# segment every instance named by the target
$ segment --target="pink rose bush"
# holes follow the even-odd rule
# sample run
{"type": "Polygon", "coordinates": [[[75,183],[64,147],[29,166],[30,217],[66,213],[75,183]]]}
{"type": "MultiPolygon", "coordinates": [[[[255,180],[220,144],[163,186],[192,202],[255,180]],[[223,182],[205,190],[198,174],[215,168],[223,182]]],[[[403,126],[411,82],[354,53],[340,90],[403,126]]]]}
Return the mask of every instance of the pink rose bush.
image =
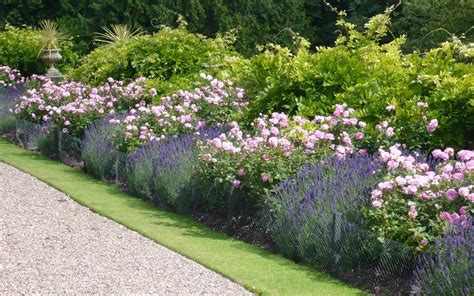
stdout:
{"type": "Polygon", "coordinates": [[[372,207],[367,213],[372,229],[382,237],[397,240],[416,247],[420,250],[424,250],[428,244],[445,231],[448,225],[458,223],[463,226],[468,226],[468,216],[474,214],[474,151],[462,150],[455,154],[453,149],[447,148],[443,150],[437,149],[432,152],[432,164],[418,160],[420,155],[404,155],[398,143],[387,150],[380,149],[380,160],[385,166],[386,176],[371,193],[372,207]]]}
{"type": "Polygon", "coordinates": [[[179,91],[174,94],[161,98],[158,104],[148,106],[145,101],[141,101],[134,106],[123,119],[112,118],[109,123],[120,126],[120,133],[115,136],[116,144],[123,152],[130,152],[134,150],[140,145],[152,141],[158,141],[165,138],[182,134],[198,133],[203,127],[219,127],[230,121],[239,118],[243,109],[249,104],[244,99],[244,90],[234,86],[231,81],[224,82],[216,79],[209,75],[201,74],[208,84],[190,91],[179,91]]]}
{"type": "Polygon", "coordinates": [[[237,122],[231,122],[228,133],[223,133],[218,137],[199,143],[200,156],[203,166],[202,170],[204,175],[225,187],[240,188],[252,196],[253,202],[261,200],[272,187],[297,171],[297,169],[306,163],[312,163],[327,157],[336,156],[340,158],[345,158],[351,155],[365,152],[358,149],[358,143],[363,137],[366,124],[354,117],[354,110],[343,104],[337,106],[332,116],[317,116],[311,120],[297,116],[291,118],[283,113],[274,113],[270,116],[262,115],[252,124],[255,132],[249,132],[241,128],[237,122]]]}
{"type": "Polygon", "coordinates": [[[13,69],[7,66],[4,66],[0,65],[0,88],[2,88],[11,87],[19,84],[24,83],[25,79],[22,76],[19,70],[13,69]]]}
{"type": "Polygon", "coordinates": [[[57,84],[45,77],[39,76],[32,76],[32,82],[37,84],[37,86],[29,89],[26,92],[19,100],[12,112],[16,114],[19,118],[42,124],[52,122],[64,133],[70,134],[81,139],[84,130],[87,125],[100,118],[110,114],[112,115],[123,110],[127,110],[137,102],[143,102],[150,101],[153,96],[148,93],[146,89],[145,79],[142,77],[137,79],[133,82],[126,84],[122,81],[116,81],[111,78],[104,84],[98,87],[91,87],[79,82],[68,81],[57,84]]]}
{"type": "Polygon", "coordinates": [[[413,100],[405,103],[401,106],[397,106],[393,104],[386,106],[385,110],[381,116],[381,121],[375,125],[375,130],[367,130],[367,138],[365,142],[366,145],[376,149],[381,146],[389,147],[397,143],[402,142],[410,149],[432,147],[438,147],[442,143],[436,142],[434,135],[440,124],[437,118],[432,118],[431,111],[427,103],[422,101],[413,100]]]}

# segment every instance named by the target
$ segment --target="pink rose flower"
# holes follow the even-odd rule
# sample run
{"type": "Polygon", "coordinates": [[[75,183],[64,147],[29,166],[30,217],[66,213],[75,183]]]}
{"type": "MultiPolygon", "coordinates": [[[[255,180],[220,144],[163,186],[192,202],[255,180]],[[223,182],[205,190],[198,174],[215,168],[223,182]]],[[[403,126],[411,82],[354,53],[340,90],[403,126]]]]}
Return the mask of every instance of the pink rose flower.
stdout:
{"type": "Polygon", "coordinates": [[[398,168],[399,165],[397,161],[391,160],[389,161],[388,161],[387,165],[390,170],[394,170],[394,169],[398,168]]]}
{"type": "Polygon", "coordinates": [[[395,180],[399,186],[403,186],[406,185],[407,182],[406,182],[405,178],[401,177],[402,176],[397,176],[395,179],[395,180]]]}
{"type": "Polygon", "coordinates": [[[233,187],[238,188],[240,187],[241,182],[239,180],[235,179],[232,181],[232,183],[233,187]]]}
{"type": "Polygon", "coordinates": [[[394,128],[390,127],[385,131],[385,135],[389,138],[392,138],[394,135],[395,134],[393,129],[394,128]]]}
{"type": "Polygon", "coordinates": [[[410,206],[410,209],[408,214],[411,219],[415,219],[417,217],[418,213],[415,205],[411,205],[413,206],[410,206]]]}
{"type": "Polygon", "coordinates": [[[413,185],[410,185],[404,188],[404,193],[408,195],[414,195],[417,191],[417,187],[413,185]]]}
{"type": "Polygon", "coordinates": [[[374,189],[371,193],[372,199],[376,199],[380,198],[383,194],[383,192],[382,191],[378,189],[374,189]]]}
{"type": "Polygon", "coordinates": [[[440,213],[440,219],[444,221],[448,221],[450,223],[452,222],[451,215],[447,212],[444,211],[440,213]]]}
{"type": "Polygon", "coordinates": [[[427,130],[429,133],[433,133],[435,131],[438,126],[438,120],[436,119],[432,119],[434,120],[431,120],[427,126],[427,130]]]}
{"type": "Polygon", "coordinates": [[[468,198],[468,202],[469,201],[472,203],[474,203],[474,193],[470,193],[468,196],[467,200],[468,198]]]}
{"type": "Polygon", "coordinates": [[[470,191],[468,187],[462,187],[458,189],[458,192],[460,196],[464,197],[468,197],[470,192],[470,191]]]}
{"type": "Polygon", "coordinates": [[[382,201],[378,200],[373,200],[372,203],[373,207],[377,208],[381,208],[382,206],[382,201]]]}
{"type": "Polygon", "coordinates": [[[364,135],[365,134],[361,132],[357,132],[355,135],[355,139],[358,140],[358,141],[363,139],[364,135]]]}
{"type": "Polygon", "coordinates": [[[448,189],[446,192],[446,197],[447,199],[452,201],[452,200],[456,199],[457,195],[457,193],[455,189],[448,189]]]}

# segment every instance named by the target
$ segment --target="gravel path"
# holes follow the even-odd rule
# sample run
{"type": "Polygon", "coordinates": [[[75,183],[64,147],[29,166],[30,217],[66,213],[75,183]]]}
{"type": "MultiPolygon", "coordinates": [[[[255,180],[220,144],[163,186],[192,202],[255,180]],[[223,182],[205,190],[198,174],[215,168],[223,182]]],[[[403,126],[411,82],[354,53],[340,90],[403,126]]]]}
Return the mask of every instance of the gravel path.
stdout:
{"type": "Polygon", "coordinates": [[[244,288],[190,260],[151,241],[117,223],[100,216],[81,206],[62,193],[29,175],[0,162],[0,295],[25,294],[130,294],[189,295],[251,295],[244,288]]]}

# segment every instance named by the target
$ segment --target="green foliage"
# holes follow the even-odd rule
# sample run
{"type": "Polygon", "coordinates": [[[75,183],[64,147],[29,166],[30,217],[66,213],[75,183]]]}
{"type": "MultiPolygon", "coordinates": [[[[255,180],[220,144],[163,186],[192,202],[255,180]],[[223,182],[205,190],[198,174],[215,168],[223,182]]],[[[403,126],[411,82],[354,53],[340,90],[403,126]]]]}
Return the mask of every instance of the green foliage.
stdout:
{"type": "MultiPolygon", "coordinates": [[[[46,64],[39,59],[39,55],[44,45],[39,37],[39,31],[34,29],[31,27],[15,27],[9,24],[6,24],[3,31],[0,31],[0,64],[6,65],[19,70],[24,76],[28,76],[39,73],[44,73],[46,69],[46,64]]],[[[71,50],[72,44],[70,40],[61,42],[59,46],[61,50],[62,60],[56,65],[63,73],[67,73],[78,62],[78,55],[71,50]]]]}
{"type": "MultiPolygon", "coordinates": [[[[148,32],[153,32],[159,25],[172,26],[181,14],[188,23],[190,31],[210,36],[236,29],[238,38],[235,46],[239,52],[249,55],[255,52],[255,46],[271,42],[291,47],[293,32],[297,32],[315,44],[331,45],[336,37],[334,24],[336,16],[323,1],[295,0],[269,0],[263,1],[243,0],[235,1],[213,0],[194,0],[182,1],[160,0],[122,1],[98,0],[65,0],[53,2],[44,0],[5,0],[0,3],[0,26],[3,20],[16,25],[34,25],[47,18],[56,20],[62,30],[75,38],[75,48],[83,53],[91,50],[93,35],[104,27],[113,24],[126,24],[137,27],[141,27],[148,32]]],[[[351,20],[358,24],[365,22],[365,18],[381,12],[388,3],[392,3],[396,0],[339,0],[329,2],[341,9],[346,9],[351,20]]]]}
{"type": "Polygon", "coordinates": [[[401,140],[412,146],[430,149],[439,145],[451,145],[457,148],[467,146],[472,144],[474,110],[472,101],[474,86],[472,56],[472,47],[465,45],[457,39],[445,43],[424,55],[402,53],[401,48],[405,41],[403,36],[386,43],[382,42],[389,31],[389,9],[386,13],[373,17],[365,26],[365,32],[359,32],[354,25],[341,18],[338,23],[344,33],[339,36],[334,47],[319,47],[315,53],[310,53],[308,42],[301,38],[294,39],[298,49],[294,54],[290,49],[279,46],[270,46],[259,54],[234,66],[232,70],[239,84],[246,88],[247,95],[252,98],[248,115],[249,122],[261,112],[283,111],[310,117],[323,112],[328,112],[335,103],[346,103],[358,111],[358,117],[374,126],[385,118],[387,105],[397,105],[396,116],[401,128],[407,121],[419,124],[420,120],[415,111],[418,101],[426,102],[429,106],[428,118],[439,118],[441,128],[429,139],[410,139],[411,134],[407,132],[401,140]]]}
{"type": "Polygon", "coordinates": [[[229,47],[226,36],[219,36],[214,39],[209,39],[202,36],[189,33],[183,26],[175,29],[165,28],[152,35],[145,35],[139,36],[128,42],[105,45],[96,49],[83,59],[83,64],[71,73],[72,78],[97,85],[105,81],[109,77],[122,80],[143,76],[149,77],[158,83],[157,89],[159,94],[174,88],[170,84],[173,80],[180,86],[191,86],[201,72],[213,74],[226,66],[229,57],[239,57],[229,47]]]}
{"type": "Polygon", "coordinates": [[[419,50],[424,51],[437,46],[454,35],[465,38],[464,42],[474,42],[474,18],[472,17],[474,13],[474,2],[469,0],[439,0],[435,1],[427,0],[404,0],[399,16],[395,18],[393,28],[396,33],[400,34],[404,34],[408,37],[408,41],[403,47],[406,51],[419,50]]]}

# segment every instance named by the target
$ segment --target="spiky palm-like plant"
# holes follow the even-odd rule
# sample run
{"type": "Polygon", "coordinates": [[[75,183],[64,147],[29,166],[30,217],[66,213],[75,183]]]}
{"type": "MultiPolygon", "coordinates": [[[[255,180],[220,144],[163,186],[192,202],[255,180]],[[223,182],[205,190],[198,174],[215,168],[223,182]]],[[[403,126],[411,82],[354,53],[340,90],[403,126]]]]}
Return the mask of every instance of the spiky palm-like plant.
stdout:
{"type": "Polygon", "coordinates": [[[94,39],[95,42],[105,44],[123,43],[129,41],[135,37],[144,34],[140,28],[134,28],[128,25],[124,24],[117,24],[115,25],[111,25],[110,29],[106,27],[102,27],[105,32],[103,33],[96,33],[96,37],[94,39]]]}
{"type": "Polygon", "coordinates": [[[67,39],[67,35],[59,31],[57,25],[54,21],[48,20],[43,20],[40,24],[40,28],[38,38],[40,41],[42,46],[39,55],[45,50],[49,50],[56,49],[59,47],[59,44],[67,39]]]}

